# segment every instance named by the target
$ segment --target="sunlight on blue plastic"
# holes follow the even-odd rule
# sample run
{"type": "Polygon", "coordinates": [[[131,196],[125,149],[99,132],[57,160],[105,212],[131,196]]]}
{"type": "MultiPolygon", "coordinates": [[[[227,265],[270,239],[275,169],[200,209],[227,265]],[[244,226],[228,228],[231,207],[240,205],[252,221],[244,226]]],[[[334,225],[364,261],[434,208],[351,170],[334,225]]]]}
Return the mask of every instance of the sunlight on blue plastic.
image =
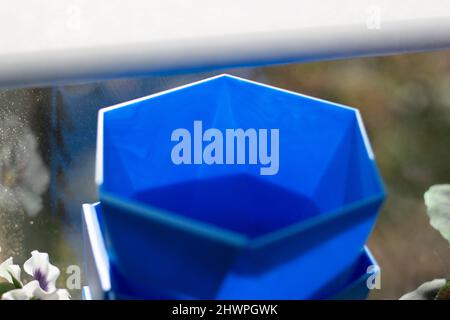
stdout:
{"type": "MultiPolygon", "coordinates": [[[[97,227],[89,228],[86,221],[96,221],[101,218],[101,204],[83,205],[83,212],[85,236],[85,256],[87,276],[89,287],[83,288],[87,299],[193,299],[193,297],[184,295],[174,292],[162,292],[155,288],[130,286],[127,276],[122,276],[112,269],[100,270],[99,266],[109,265],[109,258],[107,254],[95,254],[94,247],[98,245],[98,241],[103,242],[103,223],[93,223],[97,227]],[[106,286],[101,276],[108,277],[106,286]],[[108,287],[111,282],[113,287],[108,287]]],[[[372,274],[367,272],[369,266],[375,266],[378,270],[378,265],[366,247],[361,255],[345,274],[337,276],[325,286],[307,298],[322,299],[340,299],[349,300],[366,299],[369,291],[367,281],[372,274]],[[340,276],[344,276],[346,280],[340,279],[340,276]]],[[[290,286],[289,281],[266,281],[264,291],[248,292],[250,299],[266,299],[273,297],[280,299],[297,299],[302,289],[292,290],[285,290],[290,286]]],[[[236,278],[228,284],[228,288],[235,288],[231,290],[224,288],[219,289],[218,297],[225,299],[242,299],[241,290],[250,291],[246,286],[250,279],[241,280],[236,278]]],[[[293,268],[286,269],[286,273],[293,277],[298,276],[295,264],[293,268]]],[[[273,270],[262,277],[266,279],[276,276],[278,271],[273,270]]],[[[254,278],[253,282],[259,280],[254,278]]]]}
{"type": "Polygon", "coordinates": [[[197,298],[217,298],[224,297],[254,298],[257,291],[259,298],[277,298],[288,295],[304,298],[310,296],[338,276],[346,282],[345,272],[360,256],[384,197],[384,191],[359,113],[354,109],[234,77],[223,75],[100,111],[99,118],[97,174],[107,237],[111,247],[114,266],[134,285],[141,287],[155,287],[197,298]],[[279,130],[279,169],[274,175],[261,175],[261,166],[249,163],[226,165],[214,164],[176,165],[170,155],[176,142],[171,140],[172,133],[179,128],[192,128],[195,121],[202,121],[203,129],[215,128],[223,132],[230,128],[279,130]],[[285,283],[282,292],[273,287],[274,282],[285,283]],[[236,280],[242,285],[235,287],[236,280]]]}

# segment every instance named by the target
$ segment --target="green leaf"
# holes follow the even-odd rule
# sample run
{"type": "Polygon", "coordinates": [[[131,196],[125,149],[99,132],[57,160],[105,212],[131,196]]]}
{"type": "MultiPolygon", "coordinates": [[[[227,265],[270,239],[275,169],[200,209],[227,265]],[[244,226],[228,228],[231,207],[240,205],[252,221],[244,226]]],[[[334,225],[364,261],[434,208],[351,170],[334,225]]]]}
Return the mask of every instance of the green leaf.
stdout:
{"type": "Polygon", "coordinates": [[[435,185],[431,187],[424,195],[425,203],[427,207],[427,212],[430,219],[430,224],[437,230],[438,230],[445,239],[450,242],[450,184],[444,184],[440,185],[435,185]]]}
{"type": "Polygon", "coordinates": [[[399,300],[433,300],[437,298],[438,293],[441,289],[447,283],[447,279],[435,279],[431,281],[426,282],[421,285],[415,290],[404,295],[399,300]]]}
{"type": "Polygon", "coordinates": [[[0,298],[5,293],[11,290],[17,289],[16,288],[14,285],[14,284],[7,282],[1,282],[0,285],[0,298]]]}
{"type": "Polygon", "coordinates": [[[20,282],[15,278],[11,272],[8,272],[10,275],[12,279],[13,283],[13,285],[14,285],[16,289],[18,289],[22,288],[22,286],[20,282]]]}
{"type": "Polygon", "coordinates": [[[437,294],[435,299],[438,300],[450,300],[450,281],[448,281],[439,291],[437,294]]]}

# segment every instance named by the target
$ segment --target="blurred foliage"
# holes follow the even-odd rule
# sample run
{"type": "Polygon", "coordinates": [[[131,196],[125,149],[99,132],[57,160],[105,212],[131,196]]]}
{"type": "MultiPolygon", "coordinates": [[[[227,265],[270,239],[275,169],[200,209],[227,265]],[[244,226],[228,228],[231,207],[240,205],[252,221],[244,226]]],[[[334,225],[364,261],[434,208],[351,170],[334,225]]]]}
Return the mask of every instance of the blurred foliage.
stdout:
{"type": "Polygon", "coordinates": [[[448,281],[439,291],[436,296],[436,299],[439,300],[450,300],[450,281],[448,281]]]}
{"type": "Polygon", "coordinates": [[[446,52],[395,56],[389,57],[315,63],[266,69],[271,82],[285,88],[355,107],[361,110],[370,137],[376,153],[378,163],[383,169],[384,179],[390,190],[411,196],[422,194],[425,188],[437,182],[450,181],[450,55],[446,52]]]}

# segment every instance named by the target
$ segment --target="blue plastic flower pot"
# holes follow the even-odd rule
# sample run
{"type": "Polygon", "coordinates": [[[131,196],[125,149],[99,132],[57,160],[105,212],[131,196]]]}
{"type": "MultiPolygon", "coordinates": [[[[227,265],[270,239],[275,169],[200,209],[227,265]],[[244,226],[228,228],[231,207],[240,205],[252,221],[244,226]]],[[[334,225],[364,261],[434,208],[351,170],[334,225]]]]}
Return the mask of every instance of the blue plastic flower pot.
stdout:
{"type": "Polygon", "coordinates": [[[112,250],[112,258],[119,273],[131,277],[130,281],[200,298],[215,298],[235,278],[258,279],[247,286],[262,286],[261,274],[295,261],[301,275],[291,280],[292,289],[303,285],[305,297],[313,293],[334,277],[348,269],[357,259],[372,228],[384,196],[383,187],[359,112],[354,109],[230,76],[223,75],[101,110],[99,116],[97,160],[97,181],[103,208],[106,234],[112,250]]]}
{"type": "Polygon", "coordinates": [[[356,264],[351,277],[348,283],[342,290],[338,290],[337,292],[330,296],[330,299],[337,300],[360,300],[367,299],[370,291],[369,284],[373,285],[373,281],[374,277],[379,276],[380,268],[370,251],[366,246],[365,249],[365,253],[361,255],[356,264]]]}
{"type": "MultiPolygon", "coordinates": [[[[274,270],[266,272],[257,280],[246,277],[236,277],[221,288],[218,297],[225,299],[293,299],[305,298],[312,299],[365,299],[369,291],[367,281],[370,276],[379,271],[378,265],[366,247],[356,262],[342,274],[337,276],[320,290],[309,296],[305,297],[303,287],[292,288],[290,285],[291,279],[298,277],[300,268],[294,264],[287,264],[282,271],[274,270]],[[253,281],[262,281],[259,288],[247,285],[253,281]],[[368,269],[369,265],[374,267],[368,269]]],[[[158,292],[158,288],[136,288],[128,281],[128,277],[118,274],[110,261],[107,246],[104,242],[101,219],[101,204],[91,205],[85,204],[83,208],[84,249],[85,273],[89,287],[84,289],[85,299],[191,299],[195,297],[174,293],[158,292]]]]}

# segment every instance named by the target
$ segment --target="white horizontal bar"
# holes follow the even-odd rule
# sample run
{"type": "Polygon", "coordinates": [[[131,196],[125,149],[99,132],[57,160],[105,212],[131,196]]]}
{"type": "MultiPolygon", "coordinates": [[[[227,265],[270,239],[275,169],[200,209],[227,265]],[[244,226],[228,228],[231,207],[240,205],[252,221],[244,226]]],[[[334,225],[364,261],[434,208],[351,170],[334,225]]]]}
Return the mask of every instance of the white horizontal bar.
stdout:
{"type": "Polygon", "coordinates": [[[41,0],[2,0],[0,12],[0,86],[6,87],[62,83],[139,75],[201,70],[217,68],[380,55],[450,48],[450,1],[446,0],[318,0],[313,1],[297,0],[201,0],[190,1],[180,0],[69,0],[63,1],[41,0]]]}

